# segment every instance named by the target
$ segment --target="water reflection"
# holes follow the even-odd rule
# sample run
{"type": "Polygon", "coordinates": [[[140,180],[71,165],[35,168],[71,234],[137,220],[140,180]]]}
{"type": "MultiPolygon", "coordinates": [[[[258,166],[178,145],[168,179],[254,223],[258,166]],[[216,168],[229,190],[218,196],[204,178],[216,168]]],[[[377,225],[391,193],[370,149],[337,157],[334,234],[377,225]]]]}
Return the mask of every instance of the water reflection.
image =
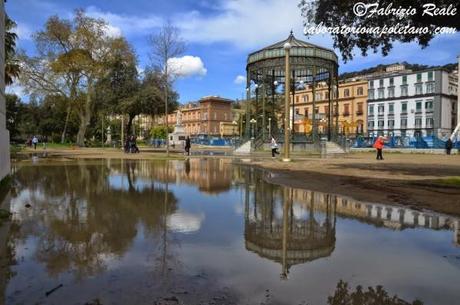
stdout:
{"type": "MultiPolygon", "coordinates": [[[[313,304],[324,304],[342,277],[354,284],[374,286],[382,282],[392,294],[402,293],[405,299],[429,299],[432,295],[437,301],[426,304],[451,304],[456,291],[454,279],[460,277],[460,265],[455,257],[460,254],[446,239],[459,246],[459,219],[448,215],[359,201],[339,196],[273,185],[265,181],[270,173],[248,167],[233,166],[230,159],[191,159],[168,162],[159,161],[109,160],[90,161],[48,162],[41,159],[22,164],[14,175],[14,187],[6,202],[11,205],[14,223],[19,228],[10,234],[11,253],[15,254],[18,264],[10,266],[14,275],[6,287],[6,304],[27,304],[32,300],[41,304],[61,304],[69,299],[74,304],[83,304],[99,297],[103,304],[149,304],[158,298],[176,296],[184,303],[207,303],[217,296],[207,294],[224,289],[227,298],[235,303],[257,304],[265,300],[267,288],[274,293],[272,304],[297,304],[303,300],[313,304]],[[384,261],[395,274],[385,274],[375,261],[384,261]],[[43,292],[62,283],[63,287],[46,299],[43,292]],[[416,288],[408,285],[409,280],[415,282],[416,288]],[[399,254],[394,256],[395,246],[399,254]]],[[[343,286],[337,286],[337,291],[344,292],[343,286]]]]}
{"type": "Polygon", "coordinates": [[[325,194],[324,206],[315,204],[315,194],[311,192],[304,202],[294,201],[294,189],[268,184],[259,178],[253,184],[247,183],[245,193],[245,244],[247,249],[282,265],[281,278],[287,279],[290,267],[320,258],[329,256],[333,251],[335,246],[336,198],[325,194]],[[251,186],[255,188],[251,197],[250,190],[251,186]]]}

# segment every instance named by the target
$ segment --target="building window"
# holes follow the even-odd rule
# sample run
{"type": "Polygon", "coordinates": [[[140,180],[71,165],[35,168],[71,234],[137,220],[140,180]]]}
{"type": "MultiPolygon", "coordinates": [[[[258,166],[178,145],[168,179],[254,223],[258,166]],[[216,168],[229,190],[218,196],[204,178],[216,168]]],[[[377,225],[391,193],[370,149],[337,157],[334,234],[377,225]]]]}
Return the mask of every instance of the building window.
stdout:
{"type": "Polygon", "coordinates": [[[363,87],[358,87],[357,90],[357,95],[361,95],[359,96],[363,95],[363,87]]]}
{"type": "Polygon", "coordinates": [[[401,85],[401,96],[408,96],[408,85],[401,85]]]}
{"type": "Polygon", "coordinates": [[[329,93],[327,90],[325,93],[325,99],[329,99],[329,93]]]}
{"type": "Polygon", "coordinates": [[[303,95],[302,98],[303,96],[303,101],[304,103],[308,102],[308,95],[303,95]]]}
{"type": "Polygon", "coordinates": [[[360,101],[357,105],[358,109],[357,111],[357,115],[362,115],[363,113],[363,103],[361,102],[360,101]]]}
{"type": "Polygon", "coordinates": [[[433,110],[433,101],[431,100],[429,100],[425,102],[425,108],[426,112],[432,112],[433,110]]]}
{"type": "Polygon", "coordinates": [[[388,120],[388,128],[390,129],[394,128],[394,120],[388,120]]]}
{"type": "Polygon", "coordinates": [[[319,114],[319,107],[315,107],[315,114],[319,114]]]}
{"type": "Polygon", "coordinates": [[[433,128],[433,124],[434,124],[433,118],[426,118],[426,128],[433,128]]]}
{"type": "Polygon", "coordinates": [[[379,99],[383,99],[385,97],[384,94],[384,88],[379,88],[378,91],[378,97],[379,99]]]}
{"type": "Polygon", "coordinates": [[[305,115],[308,119],[309,113],[309,111],[307,107],[305,107],[304,110],[305,115]]]}
{"type": "Polygon", "coordinates": [[[389,98],[393,98],[395,93],[393,92],[395,92],[394,87],[389,87],[388,90],[388,96],[389,98]]]}
{"type": "Polygon", "coordinates": [[[421,112],[422,110],[422,102],[420,101],[416,101],[416,112],[421,112]]]}
{"type": "Polygon", "coordinates": [[[384,81],[385,80],[381,79],[379,81],[379,85],[380,89],[382,87],[384,87],[384,81]]]}
{"type": "Polygon", "coordinates": [[[389,105],[389,114],[394,114],[394,104],[392,103],[390,104],[389,105]]]}
{"type": "Polygon", "coordinates": [[[434,82],[429,82],[427,83],[426,84],[426,93],[434,93],[434,90],[435,86],[434,82]]]}
{"type": "Polygon", "coordinates": [[[433,71],[429,71],[431,72],[428,72],[428,81],[433,81],[433,71]]]}
{"type": "Polygon", "coordinates": [[[407,84],[407,76],[403,76],[402,79],[402,84],[405,85],[407,84]]]}
{"type": "Polygon", "coordinates": [[[324,109],[326,115],[330,114],[329,113],[329,106],[325,106],[324,109]]]}
{"type": "Polygon", "coordinates": [[[296,96],[295,103],[299,103],[299,96],[296,96]]]}
{"type": "Polygon", "coordinates": [[[378,126],[380,129],[384,127],[384,121],[383,120],[379,120],[378,122],[378,126]]]}
{"type": "Polygon", "coordinates": [[[321,93],[317,92],[316,94],[315,92],[315,100],[317,101],[323,99],[321,97],[321,93]]]}
{"type": "Polygon", "coordinates": [[[423,94],[423,89],[422,84],[415,84],[415,93],[416,95],[420,95],[423,94]]]}
{"type": "Polygon", "coordinates": [[[423,74],[419,73],[417,75],[417,82],[422,82],[422,75],[423,74]]]}
{"type": "Polygon", "coordinates": [[[349,114],[349,104],[345,104],[344,107],[344,111],[343,115],[345,116],[349,116],[350,112],[349,114]]]}
{"type": "Polygon", "coordinates": [[[297,107],[295,110],[295,114],[298,115],[299,115],[299,110],[297,107]]]}
{"type": "Polygon", "coordinates": [[[370,105],[369,108],[369,115],[374,115],[374,105],[370,105]]]}
{"type": "Polygon", "coordinates": [[[370,100],[374,99],[374,89],[368,89],[368,99],[370,100]]]}
{"type": "Polygon", "coordinates": [[[407,118],[401,118],[400,125],[401,125],[401,129],[403,129],[407,128],[407,118]]]}
{"type": "Polygon", "coordinates": [[[415,119],[415,128],[421,128],[422,126],[422,118],[418,117],[416,118],[415,119]]]}
{"type": "Polygon", "coordinates": [[[349,97],[350,95],[349,89],[344,89],[344,97],[349,97]]]}
{"type": "Polygon", "coordinates": [[[394,84],[394,78],[390,78],[390,81],[389,79],[390,86],[393,86],[394,84]]]}
{"type": "Polygon", "coordinates": [[[385,110],[384,104],[380,104],[379,106],[378,104],[378,113],[379,115],[383,115],[384,113],[384,108],[385,110]]]}
{"type": "Polygon", "coordinates": [[[373,129],[374,127],[374,121],[368,121],[368,129],[373,129]]]}
{"type": "Polygon", "coordinates": [[[407,102],[403,102],[401,105],[401,113],[407,113],[407,102]]]}

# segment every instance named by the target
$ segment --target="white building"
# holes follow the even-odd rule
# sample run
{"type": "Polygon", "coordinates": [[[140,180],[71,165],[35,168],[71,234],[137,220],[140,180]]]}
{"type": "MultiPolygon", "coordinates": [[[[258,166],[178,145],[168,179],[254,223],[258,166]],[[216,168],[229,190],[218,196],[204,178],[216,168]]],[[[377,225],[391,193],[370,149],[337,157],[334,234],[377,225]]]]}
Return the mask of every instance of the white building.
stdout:
{"type": "Polygon", "coordinates": [[[4,6],[4,1],[0,1],[0,181],[9,174],[10,168],[9,140],[9,132],[6,128],[6,116],[5,93],[4,70],[5,55],[4,49],[4,39],[5,35],[4,30],[5,21],[4,6]]]}
{"type": "Polygon", "coordinates": [[[368,129],[369,135],[420,136],[434,135],[443,139],[447,138],[455,127],[457,120],[456,116],[457,110],[457,81],[454,76],[441,69],[432,69],[415,72],[401,72],[394,74],[381,76],[369,79],[368,106],[368,129]]]}

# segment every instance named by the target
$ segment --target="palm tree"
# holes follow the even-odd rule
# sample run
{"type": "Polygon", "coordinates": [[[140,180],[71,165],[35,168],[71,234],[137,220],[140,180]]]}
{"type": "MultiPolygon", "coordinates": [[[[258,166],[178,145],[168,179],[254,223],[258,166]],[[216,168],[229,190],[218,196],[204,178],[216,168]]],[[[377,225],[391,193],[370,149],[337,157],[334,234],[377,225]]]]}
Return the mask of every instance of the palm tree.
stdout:
{"type": "Polygon", "coordinates": [[[8,85],[12,84],[14,79],[19,76],[20,69],[18,61],[15,57],[15,53],[17,34],[12,31],[16,26],[16,23],[10,19],[8,15],[5,15],[5,84],[8,85]]]}

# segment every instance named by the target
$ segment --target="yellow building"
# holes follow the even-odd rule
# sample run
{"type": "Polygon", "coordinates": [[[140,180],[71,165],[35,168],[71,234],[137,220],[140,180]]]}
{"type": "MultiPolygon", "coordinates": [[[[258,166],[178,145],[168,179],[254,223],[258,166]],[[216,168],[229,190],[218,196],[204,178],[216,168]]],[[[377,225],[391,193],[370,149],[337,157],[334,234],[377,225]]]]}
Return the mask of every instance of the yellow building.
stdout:
{"type": "MultiPolygon", "coordinates": [[[[338,113],[339,133],[350,135],[361,134],[366,132],[367,112],[367,105],[366,107],[368,86],[367,81],[363,80],[339,83],[338,113]]],[[[295,132],[304,133],[310,133],[312,130],[313,93],[311,87],[297,92],[296,91],[294,99],[294,109],[295,113],[294,128],[295,132]]],[[[315,94],[316,112],[315,117],[318,122],[318,133],[327,133],[329,106],[329,90],[328,85],[324,84],[316,86],[315,94]]],[[[335,96],[332,96],[331,101],[332,108],[331,117],[332,125],[335,125],[337,111],[335,104],[335,96]]],[[[291,99],[291,108],[292,106],[292,97],[291,99]]]]}

